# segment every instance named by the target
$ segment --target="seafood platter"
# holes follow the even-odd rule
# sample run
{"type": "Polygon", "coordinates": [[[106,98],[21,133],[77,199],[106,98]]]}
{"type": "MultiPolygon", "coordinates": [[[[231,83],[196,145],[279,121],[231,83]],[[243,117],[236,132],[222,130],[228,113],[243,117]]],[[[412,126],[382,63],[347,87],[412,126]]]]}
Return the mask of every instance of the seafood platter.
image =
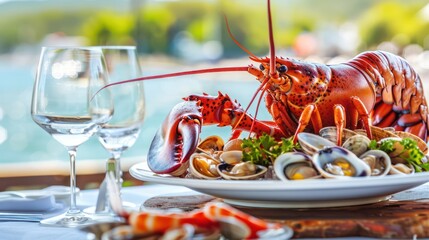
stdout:
{"type": "Polygon", "coordinates": [[[321,129],[320,134],[303,132],[298,134],[296,144],[290,139],[277,140],[266,135],[247,139],[234,139],[225,142],[218,136],[210,136],[200,141],[196,150],[185,164],[172,173],[166,174],[156,174],[150,168],[150,161],[137,164],[130,169],[130,173],[137,179],[165,184],[182,185],[197,191],[224,198],[226,202],[237,205],[267,207],[323,207],[357,205],[386,200],[391,194],[423,184],[428,180],[427,144],[419,138],[411,134],[372,126],[372,131],[375,139],[369,140],[364,131],[343,129],[342,145],[337,146],[336,127],[326,127],[321,129]]]}
{"type": "MultiPolygon", "coordinates": [[[[261,83],[245,108],[227,94],[219,92],[217,96],[206,94],[188,96],[171,109],[152,140],[146,160],[130,169],[131,174],[139,180],[179,185],[226,199],[235,203],[240,199],[248,201],[269,201],[272,207],[274,201],[281,204],[285,201],[293,202],[294,207],[305,201],[322,201],[322,206],[329,206],[333,200],[338,204],[357,204],[385,200],[391,194],[420,185],[428,181],[429,167],[426,142],[429,134],[429,112],[420,76],[404,58],[385,51],[369,51],[361,53],[347,62],[330,65],[305,61],[276,55],[270,1],[267,0],[269,53],[268,57],[258,57],[240,44],[226,24],[229,36],[249,57],[257,66],[218,67],[142,77],[109,84],[101,89],[120,84],[173,77],[224,72],[245,72],[261,83]],[[201,140],[204,125],[216,125],[220,127],[232,127],[230,142],[215,136],[201,140]],[[272,120],[259,120],[256,116],[263,100],[272,120]],[[254,114],[249,113],[248,109],[254,102],[258,105],[254,114]],[[240,138],[242,131],[250,133],[248,138],[240,138]]],[[[254,202],[240,203],[252,205],[254,202]]]]}

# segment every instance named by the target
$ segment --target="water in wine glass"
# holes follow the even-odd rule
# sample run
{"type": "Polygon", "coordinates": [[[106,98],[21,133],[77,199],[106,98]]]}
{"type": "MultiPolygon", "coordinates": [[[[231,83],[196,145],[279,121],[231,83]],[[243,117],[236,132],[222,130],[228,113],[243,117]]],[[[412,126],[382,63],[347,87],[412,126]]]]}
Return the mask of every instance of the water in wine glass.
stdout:
{"type": "Polygon", "coordinates": [[[43,129],[68,150],[70,161],[70,208],[65,214],[42,220],[42,224],[55,226],[74,227],[96,223],[97,218],[80,211],[76,204],[76,173],[75,168],[77,147],[94,135],[101,125],[107,122],[113,114],[113,101],[109,90],[94,94],[108,82],[106,72],[104,59],[100,49],[73,47],[69,48],[43,47],[33,90],[31,109],[32,119],[43,129]]]}
{"type": "Polygon", "coordinates": [[[129,147],[133,146],[139,135],[140,129],[140,125],[127,127],[113,126],[107,124],[101,128],[98,132],[99,137],[100,141],[105,149],[106,149],[110,152],[122,152],[129,148],[129,147]]]}
{"type": "Polygon", "coordinates": [[[88,140],[98,129],[98,125],[95,124],[90,116],[84,117],[57,116],[56,116],[34,115],[33,118],[36,123],[47,132],[52,135],[52,137],[65,146],[78,146],[88,140]]]}

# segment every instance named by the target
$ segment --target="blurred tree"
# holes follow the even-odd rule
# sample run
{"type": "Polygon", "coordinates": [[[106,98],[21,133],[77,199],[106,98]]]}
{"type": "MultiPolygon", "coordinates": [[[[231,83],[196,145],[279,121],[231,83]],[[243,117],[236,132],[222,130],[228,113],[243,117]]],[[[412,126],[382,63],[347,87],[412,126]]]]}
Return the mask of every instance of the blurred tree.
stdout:
{"type": "Polygon", "coordinates": [[[128,14],[120,14],[116,12],[108,11],[105,11],[98,13],[83,24],[82,28],[82,32],[84,36],[88,39],[90,45],[134,45],[135,43],[131,36],[134,26],[134,20],[132,16],[128,14]]]}
{"type": "Polygon", "coordinates": [[[414,43],[423,46],[424,42],[428,35],[429,22],[424,20],[422,14],[419,14],[425,3],[417,2],[386,2],[379,2],[372,7],[364,14],[362,16],[359,22],[360,32],[362,39],[362,45],[360,46],[361,50],[375,47],[382,42],[387,41],[393,41],[397,46],[401,48],[409,44],[414,43]]]}
{"type": "Polygon", "coordinates": [[[59,11],[55,9],[50,9],[30,14],[25,14],[9,15],[3,16],[2,21],[0,21],[0,41],[0,52],[10,52],[17,44],[35,44],[40,42],[48,33],[61,32],[65,34],[74,36],[80,34],[80,28],[83,22],[91,16],[91,12],[84,10],[78,12],[72,11],[59,11]]]}

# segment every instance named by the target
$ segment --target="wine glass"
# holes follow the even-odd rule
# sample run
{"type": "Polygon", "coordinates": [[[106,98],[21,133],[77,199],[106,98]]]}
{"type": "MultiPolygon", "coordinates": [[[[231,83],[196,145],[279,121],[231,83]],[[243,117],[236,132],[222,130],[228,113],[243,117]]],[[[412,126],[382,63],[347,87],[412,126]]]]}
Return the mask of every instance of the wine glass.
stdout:
{"type": "MultiPolygon", "coordinates": [[[[115,111],[111,119],[104,125],[98,131],[99,140],[104,148],[109,152],[110,156],[106,164],[106,174],[112,172],[120,189],[122,185],[122,173],[120,165],[120,160],[122,152],[126,150],[134,144],[139,134],[141,125],[144,119],[145,109],[145,102],[144,91],[142,82],[129,83],[112,86],[110,89],[113,97],[115,107],[115,111]]],[[[101,49],[105,58],[109,75],[109,83],[114,83],[124,80],[136,78],[142,75],[136,52],[135,46],[102,46],[101,49]]],[[[99,213],[113,213],[109,206],[108,196],[100,194],[105,194],[106,183],[104,181],[100,187],[99,198],[94,212],[99,213]],[[100,198],[104,198],[104,204],[98,204],[102,201],[100,198]]]]}
{"type": "Polygon", "coordinates": [[[77,47],[43,47],[38,68],[33,91],[31,110],[31,114],[34,121],[60,143],[65,146],[69,154],[70,162],[70,185],[71,189],[70,200],[70,207],[67,212],[58,216],[42,220],[42,224],[58,226],[73,227],[95,223],[95,217],[84,213],[76,207],[76,177],[75,164],[77,148],[98,131],[100,125],[106,123],[111,117],[113,113],[113,103],[110,90],[106,89],[95,94],[102,86],[106,85],[108,81],[106,73],[104,57],[100,49],[77,47]]]}

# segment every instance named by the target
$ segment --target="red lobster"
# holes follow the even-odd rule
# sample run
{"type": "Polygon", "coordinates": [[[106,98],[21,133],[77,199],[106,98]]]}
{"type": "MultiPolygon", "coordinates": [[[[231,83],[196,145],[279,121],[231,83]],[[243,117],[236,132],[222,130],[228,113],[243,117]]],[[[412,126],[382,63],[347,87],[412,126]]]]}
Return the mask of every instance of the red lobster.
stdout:
{"type": "Polygon", "coordinates": [[[420,78],[410,65],[402,58],[387,52],[377,51],[363,53],[346,63],[331,65],[312,63],[275,56],[275,51],[270,6],[270,0],[267,0],[270,50],[270,56],[263,58],[256,57],[238,43],[227,28],[233,40],[250,55],[250,59],[257,62],[260,66],[214,68],[145,77],[125,81],[121,83],[185,75],[229,71],[247,71],[253,75],[262,83],[252,98],[252,102],[260,91],[261,97],[265,94],[265,104],[273,118],[272,122],[259,121],[253,118],[235,101],[221,93],[216,97],[205,95],[194,95],[184,98],[185,102],[179,104],[173,109],[152,141],[148,156],[149,167],[156,173],[168,173],[179,177],[186,169],[186,162],[195,150],[198,142],[201,125],[214,124],[221,126],[230,125],[235,131],[232,137],[237,137],[241,130],[253,132],[257,134],[268,133],[277,137],[285,137],[294,136],[294,141],[299,132],[306,131],[318,132],[323,126],[337,126],[337,135],[340,142],[343,127],[353,129],[364,127],[371,139],[371,125],[386,127],[390,126],[416,135],[426,141],[428,133],[428,109],[420,78]]]}

